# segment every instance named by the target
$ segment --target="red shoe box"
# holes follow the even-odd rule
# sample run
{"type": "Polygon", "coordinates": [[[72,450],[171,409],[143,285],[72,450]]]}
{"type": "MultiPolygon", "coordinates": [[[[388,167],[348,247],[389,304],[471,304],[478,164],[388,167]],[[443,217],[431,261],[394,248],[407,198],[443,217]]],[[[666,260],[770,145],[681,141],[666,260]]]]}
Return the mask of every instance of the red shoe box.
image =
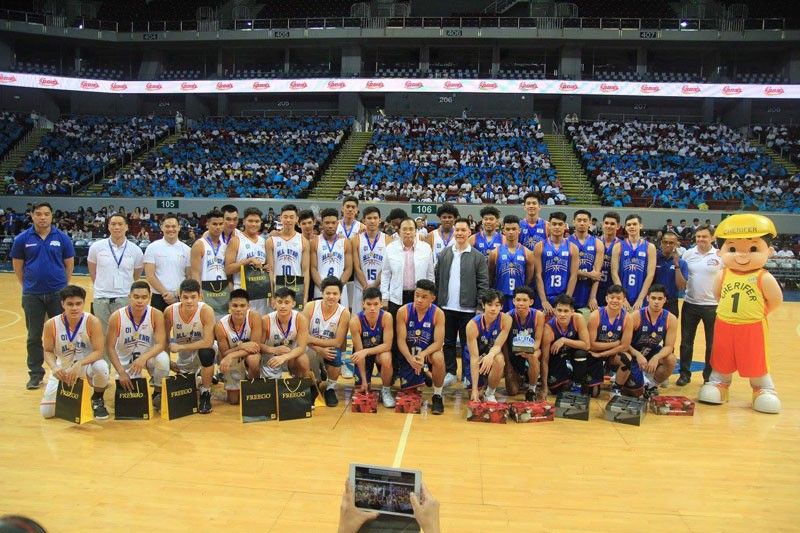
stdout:
{"type": "Polygon", "coordinates": [[[508,403],[482,402],[470,401],[468,403],[467,420],[473,422],[480,422],[506,424],[507,419],[508,409],[508,403]]]}
{"type": "Polygon", "coordinates": [[[555,417],[555,409],[552,405],[544,401],[538,402],[511,402],[509,410],[509,415],[516,423],[529,423],[553,421],[555,417]]]}
{"type": "Polygon", "coordinates": [[[653,413],[659,415],[688,416],[694,416],[695,402],[684,396],[655,396],[650,398],[649,403],[649,410],[653,413]]]}
{"type": "Polygon", "coordinates": [[[395,398],[396,403],[395,408],[395,413],[404,413],[421,414],[422,398],[421,392],[418,388],[412,389],[402,390],[398,392],[395,398]]]}
{"type": "Polygon", "coordinates": [[[378,398],[379,394],[377,391],[371,391],[367,393],[355,392],[353,395],[351,403],[351,411],[358,413],[377,413],[378,398]]]}

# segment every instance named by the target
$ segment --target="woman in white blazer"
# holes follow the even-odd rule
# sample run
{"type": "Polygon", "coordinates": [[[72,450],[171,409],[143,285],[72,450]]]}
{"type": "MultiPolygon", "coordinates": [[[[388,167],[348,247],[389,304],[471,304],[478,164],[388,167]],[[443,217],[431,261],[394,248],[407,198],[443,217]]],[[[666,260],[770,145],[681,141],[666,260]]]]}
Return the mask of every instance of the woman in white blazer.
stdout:
{"type": "Polygon", "coordinates": [[[424,279],[434,281],[434,270],[433,253],[430,245],[417,239],[417,230],[415,222],[409,217],[400,222],[399,237],[387,246],[381,277],[381,292],[383,296],[383,303],[393,316],[402,305],[413,301],[414,289],[417,280],[424,279]],[[406,277],[405,268],[408,254],[413,254],[414,275],[406,277]]]}

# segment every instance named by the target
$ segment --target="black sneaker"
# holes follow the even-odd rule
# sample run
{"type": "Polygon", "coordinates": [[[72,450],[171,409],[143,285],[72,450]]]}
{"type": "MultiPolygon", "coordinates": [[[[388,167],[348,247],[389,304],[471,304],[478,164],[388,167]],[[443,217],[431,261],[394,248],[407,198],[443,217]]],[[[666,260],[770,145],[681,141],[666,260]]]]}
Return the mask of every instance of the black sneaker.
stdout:
{"type": "Polygon", "coordinates": [[[26,390],[33,390],[37,389],[41,386],[42,380],[42,376],[38,375],[31,375],[26,385],[26,390]]]}
{"type": "Polygon", "coordinates": [[[623,394],[622,386],[614,382],[611,387],[611,396],[622,396],[623,394]]]}
{"type": "Polygon", "coordinates": [[[327,388],[325,391],[324,396],[325,402],[327,407],[336,407],[339,402],[336,393],[335,389],[327,388]]]}
{"type": "Polygon", "coordinates": [[[159,411],[160,413],[161,396],[161,392],[153,392],[152,397],[152,402],[154,410],[159,411]]]}
{"type": "Polygon", "coordinates": [[[312,411],[315,407],[316,400],[319,395],[319,388],[317,384],[315,383],[312,383],[311,387],[310,385],[311,407],[312,411]]]}
{"type": "Polygon", "coordinates": [[[212,385],[214,385],[219,384],[219,383],[224,381],[224,375],[222,372],[218,372],[212,376],[212,385]]]}
{"type": "Polygon", "coordinates": [[[433,385],[431,374],[426,371],[423,373],[424,381],[425,385],[428,387],[432,387],[433,385]]]}
{"type": "Polygon", "coordinates": [[[647,385],[644,392],[643,397],[647,399],[655,396],[659,395],[659,389],[657,385],[647,385]]]}
{"type": "Polygon", "coordinates": [[[200,414],[207,414],[212,411],[211,398],[211,391],[205,391],[200,394],[199,406],[198,410],[200,414]]]}
{"type": "Polygon", "coordinates": [[[105,420],[109,418],[109,414],[107,409],[104,404],[104,400],[101,396],[101,398],[92,399],[92,407],[95,420],[105,420]]]}
{"type": "Polygon", "coordinates": [[[439,415],[443,414],[444,410],[443,400],[442,395],[438,394],[434,394],[432,397],[431,413],[435,415],[439,415]]]}
{"type": "Polygon", "coordinates": [[[530,402],[535,402],[536,400],[536,394],[535,390],[529,388],[529,389],[526,390],[525,395],[525,401],[530,402]]]}

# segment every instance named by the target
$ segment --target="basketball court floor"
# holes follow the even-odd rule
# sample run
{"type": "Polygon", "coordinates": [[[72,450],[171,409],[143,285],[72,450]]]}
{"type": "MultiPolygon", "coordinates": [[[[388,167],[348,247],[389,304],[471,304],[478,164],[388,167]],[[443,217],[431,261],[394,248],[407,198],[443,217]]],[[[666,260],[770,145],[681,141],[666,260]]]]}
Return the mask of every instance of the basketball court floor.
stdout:
{"type": "MultiPolygon", "coordinates": [[[[158,531],[336,531],[343,485],[351,462],[419,468],[432,494],[440,500],[443,532],[506,531],[795,531],[799,529],[800,473],[800,303],[785,303],[770,319],[771,369],[785,409],[780,415],[758,414],[749,408],[750,386],[736,376],[728,405],[698,406],[694,417],[647,416],[640,427],[615,424],[602,419],[608,392],[592,402],[592,416],[588,422],[558,419],[550,423],[497,425],[465,422],[467,393],[456,387],[446,391],[444,416],[398,414],[380,407],[378,414],[353,414],[346,400],[336,408],[317,408],[311,420],[241,424],[237,408],[215,401],[213,414],[166,421],[116,422],[112,419],[79,426],[60,420],[43,420],[38,412],[42,390],[26,391],[25,324],[19,304],[20,290],[12,274],[0,274],[0,425],[0,514],[28,514],[53,532],[142,529],[158,531]]],[[[696,396],[702,379],[697,372],[686,388],[670,387],[665,394],[696,396]]],[[[704,340],[701,327],[694,353],[701,359],[704,340]]],[[[352,380],[342,380],[347,390],[340,398],[348,398],[352,380]]],[[[79,276],[76,282],[89,289],[89,278],[79,276]]],[[[106,391],[106,404],[112,404],[113,392],[106,391]]]]}

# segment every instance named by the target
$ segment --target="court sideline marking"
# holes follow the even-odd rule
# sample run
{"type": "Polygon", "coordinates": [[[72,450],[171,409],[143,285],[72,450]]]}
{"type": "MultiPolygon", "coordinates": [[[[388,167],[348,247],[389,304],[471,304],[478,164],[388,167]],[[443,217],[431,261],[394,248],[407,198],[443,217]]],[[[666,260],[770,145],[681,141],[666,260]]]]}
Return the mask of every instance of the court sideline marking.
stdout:
{"type": "Polygon", "coordinates": [[[21,315],[17,312],[4,309],[0,309],[0,313],[1,312],[7,313],[15,317],[15,320],[7,324],[0,325],[0,329],[5,329],[3,328],[9,327],[21,321],[21,315]]]}
{"type": "Polygon", "coordinates": [[[406,417],[405,423],[399,439],[392,467],[397,468],[401,465],[413,419],[413,414],[409,413],[406,417]]]}

